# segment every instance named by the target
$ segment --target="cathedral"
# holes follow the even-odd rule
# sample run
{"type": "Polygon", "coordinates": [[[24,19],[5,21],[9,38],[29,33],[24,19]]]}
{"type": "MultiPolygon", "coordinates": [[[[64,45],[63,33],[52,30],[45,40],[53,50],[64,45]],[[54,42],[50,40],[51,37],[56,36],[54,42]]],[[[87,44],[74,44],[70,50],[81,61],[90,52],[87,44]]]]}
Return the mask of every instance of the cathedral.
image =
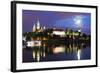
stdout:
{"type": "Polygon", "coordinates": [[[41,31],[45,30],[45,25],[43,28],[40,26],[40,22],[38,20],[37,23],[33,25],[33,32],[43,32],[41,31]]]}

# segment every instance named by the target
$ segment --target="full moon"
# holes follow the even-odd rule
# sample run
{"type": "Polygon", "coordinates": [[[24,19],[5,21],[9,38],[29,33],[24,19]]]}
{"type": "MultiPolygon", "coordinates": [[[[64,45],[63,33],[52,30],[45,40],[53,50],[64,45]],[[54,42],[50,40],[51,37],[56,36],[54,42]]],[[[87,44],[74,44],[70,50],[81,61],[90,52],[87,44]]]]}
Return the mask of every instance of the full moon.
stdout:
{"type": "Polygon", "coordinates": [[[81,19],[78,19],[74,22],[79,25],[80,23],[81,25],[81,19]]]}
{"type": "Polygon", "coordinates": [[[75,16],[74,20],[74,24],[75,23],[77,27],[81,27],[82,25],[82,16],[75,16]]]}

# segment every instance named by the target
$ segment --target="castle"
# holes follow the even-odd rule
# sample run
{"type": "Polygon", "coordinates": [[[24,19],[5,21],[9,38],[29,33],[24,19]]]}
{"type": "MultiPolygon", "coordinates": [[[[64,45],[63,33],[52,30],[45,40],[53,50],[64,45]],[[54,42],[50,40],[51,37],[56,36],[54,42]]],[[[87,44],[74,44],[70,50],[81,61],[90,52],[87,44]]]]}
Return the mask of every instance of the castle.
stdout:
{"type": "MultiPolygon", "coordinates": [[[[81,30],[79,30],[75,32],[76,31],[72,32],[71,32],[70,28],[68,31],[67,29],[67,33],[63,30],[62,29],[52,28],[53,29],[51,34],[54,35],[56,35],[62,37],[66,37],[66,35],[73,36],[79,36],[81,34],[81,30]]],[[[33,27],[32,31],[35,32],[42,32],[46,30],[44,29],[49,30],[47,29],[46,28],[45,26],[41,27],[40,24],[39,19],[36,24],[33,25],[33,27]]],[[[48,31],[48,33],[49,33],[49,32],[48,31]]]]}
{"type": "MultiPolygon", "coordinates": [[[[35,23],[33,26],[33,32],[44,32],[42,31],[46,29],[45,26],[43,27],[40,26],[40,22],[38,20],[36,25],[35,23]]],[[[65,36],[65,31],[57,30],[59,29],[54,29],[52,34],[63,36],[65,36]]]]}

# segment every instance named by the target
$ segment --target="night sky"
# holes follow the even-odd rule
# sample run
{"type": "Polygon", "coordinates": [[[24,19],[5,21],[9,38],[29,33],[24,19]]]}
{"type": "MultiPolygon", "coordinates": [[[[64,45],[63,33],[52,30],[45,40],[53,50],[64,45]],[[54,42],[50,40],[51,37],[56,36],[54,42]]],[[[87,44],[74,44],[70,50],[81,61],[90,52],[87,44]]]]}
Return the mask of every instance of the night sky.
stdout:
{"type": "Polygon", "coordinates": [[[48,11],[42,11],[28,10],[23,10],[22,14],[23,26],[23,32],[32,32],[32,28],[34,24],[36,24],[38,20],[39,20],[41,27],[45,26],[47,28],[54,28],[66,30],[64,29],[69,28],[75,31],[76,30],[81,29],[82,31],[82,33],[90,34],[91,32],[91,14],[89,13],[84,13],[80,12],[82,13],[77,12],[79,13],[75,12],[62,12],[48,11]]]}

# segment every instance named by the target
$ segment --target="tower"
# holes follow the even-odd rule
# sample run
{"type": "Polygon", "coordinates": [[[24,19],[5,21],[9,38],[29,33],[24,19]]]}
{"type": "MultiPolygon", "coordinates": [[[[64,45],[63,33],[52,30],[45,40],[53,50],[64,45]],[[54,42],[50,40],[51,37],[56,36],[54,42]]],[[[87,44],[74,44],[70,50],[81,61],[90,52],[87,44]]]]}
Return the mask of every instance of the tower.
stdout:
{"type": "Polygon", "coordinates": [[[40,28],[40,24],[38,20],[37,24],[37,28],[35,29],[39,30],[40,28]]]}
{"type": "Polygon", "coordinates": [[[33,28],[33,32],[35,32],[36,31],[36,27],[34,23],[33,28]]]}
{"type": "Polygon", "coordinates": [[[43,30],[45,30],[45,26],[44,25],[43,30]]]}

